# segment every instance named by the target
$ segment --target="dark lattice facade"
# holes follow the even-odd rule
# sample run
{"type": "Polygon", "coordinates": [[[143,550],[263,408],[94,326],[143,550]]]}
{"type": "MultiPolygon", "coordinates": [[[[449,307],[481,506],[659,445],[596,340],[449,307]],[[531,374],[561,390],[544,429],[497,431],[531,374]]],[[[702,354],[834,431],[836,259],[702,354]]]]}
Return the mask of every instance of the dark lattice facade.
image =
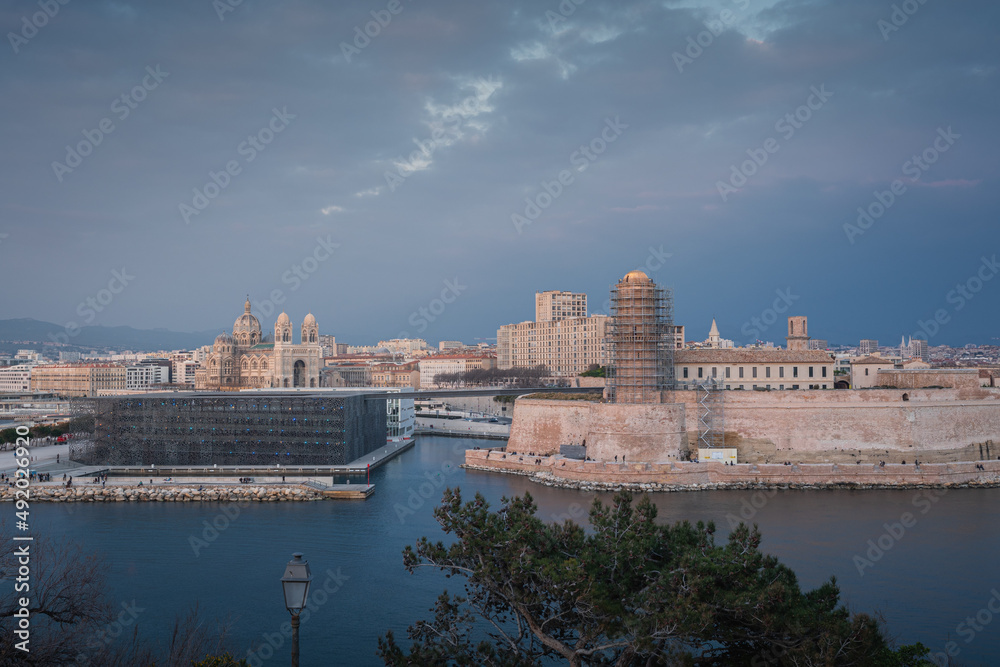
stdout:
{"type": "Polygon", "coordinates": [[[384,445],[386,440],[386,406],[384,398],[367,400],[363,394],[345,395],[318,393],[253,393],[207,394],[183,393],[138,395],[95,399],[90,403],[95,419],[94,442],[72,448],[71,459],[92,465],[258,465],[262,466],[331,465],[347,464],[384,445]]]}

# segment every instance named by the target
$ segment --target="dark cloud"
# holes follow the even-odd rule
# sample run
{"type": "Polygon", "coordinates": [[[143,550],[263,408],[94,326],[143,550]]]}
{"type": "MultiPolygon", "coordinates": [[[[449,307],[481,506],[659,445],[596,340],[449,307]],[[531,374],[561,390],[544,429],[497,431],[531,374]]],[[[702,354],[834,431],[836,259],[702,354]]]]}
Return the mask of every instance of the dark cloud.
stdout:
{"type": "MultiPolygon", "coordinates": [[[[15,52],[7,37],[1,67],[0,253],[4,278],[3,315],[65,322],[124,265],[137,277],[92,323],[197,330],[228,326],[248,291],[258,303],[280,289],[293,319],[313,311],[324,332],[361,344],[405,332],[435,340],[494,336],[497,325],[531,318],[534,290],[585,290],[598,311],[613,280],[662,249],[672,256],[652,273],[676,290],[677,316],[699,338],[715,315],[725,335],[742,341],[741,326],[770,305],[778,289],[792,289],[816,336],[849,343],[865,336],[893,340],[948,303],[947,294],[1000,246],[997,228],[998,48],[993,29],[1000,10],[991,2],[925,3],[896,30],[886,31],[893,3],[846,1],[583,2],[570,15],[556,2],[409,2],[358,51],[344,48],[391,4],[246,0],[219,18],[211,2],[68,3],[15,52]],[[853,244],[844,228],[948,127],[959,136],[853,244]],[[574,180],[520,235],[510,219],[569,168],[574,180]],[[52,168],[106,117],[115,127],[61,182],[52,168]],[[772,137],[779,146],[737,192],[721,198],[718,187],[772,137]],[[187,225],[180,210],[232,161],[240,170],[187,225]],[[465,287],[458,299],[421,331],[410,317],[456,279],[465,287]],[[614,118],[628,127],[580,172],[573,160],[614,118]],[[157,66],[169,74],[122,118],[121,101],[157,66]],[[249,160],[248,138],[267,128],[276,110],[295,117],[249,160]],[[815,86],[833,93],[788,135],[781,121],[808,102],[815,86]],[[310,266],[324,240],[340,246],[296,283],[295,266],[310,266]]],[[[1000,280],[986,285],[931,342],[988,342],[996,325],[1000,280]]],[[[19,0],[0,9],[2,33],[18,33],[39,5],[19,0]]]]}

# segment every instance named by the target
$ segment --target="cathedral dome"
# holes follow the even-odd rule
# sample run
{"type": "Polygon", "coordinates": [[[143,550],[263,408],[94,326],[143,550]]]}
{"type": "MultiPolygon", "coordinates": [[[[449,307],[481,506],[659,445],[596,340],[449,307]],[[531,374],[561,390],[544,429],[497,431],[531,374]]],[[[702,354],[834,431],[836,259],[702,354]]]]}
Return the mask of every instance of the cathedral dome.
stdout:
{"type": "Polygon", "coordinates": [[[235,321],[233,329],[233,335],[237,336],[240,334],[258,334],[258,339],[261,332],[261,328],[259,320],[251,313],[251,305],[248,299],[245,304],[245,312],[235,321]]]}
{"type": "Polygon", "coordinates": [[[305,316],[303,323],[304,326],[312,325],[316,325],[316,320],[314,316],[310,313],[305,316]]]}
{"type": "Polygon", "coordinates": [[[214,344],[217,346],[222,345],[232,345],[234,341],[231,335],[226,332],[224,332],[215,338],[214,344]]]}
{"type": "Polygon", "coordinates": [[[290,319],[287,313],[283,312],[277,317],[276,325],[286,324],[290,324],[290,319]]]}

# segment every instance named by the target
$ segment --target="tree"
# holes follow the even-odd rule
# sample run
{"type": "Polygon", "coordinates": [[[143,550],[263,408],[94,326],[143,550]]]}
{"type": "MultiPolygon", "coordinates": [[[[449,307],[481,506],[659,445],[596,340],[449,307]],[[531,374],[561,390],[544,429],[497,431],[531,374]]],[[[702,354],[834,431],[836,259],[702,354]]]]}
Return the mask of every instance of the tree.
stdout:
{"type": "Polygon", "coordinates": [[[596,364],[591,364],[589,368],[585,371],[579,374],[580,377],[595,377],[606,378],[606,367],[600,366],[596,364]]]}
{"type": "Polygon", "coordinates": [[[404,550],[404,565],[411,574],[419,567],[439,568],[447,575],[465,578],[465,595],[452,597],[446,591],[438,598],[432,621],[419,621],[407,630],[412,645],[405,652],[390,632],[379,640],[378,654],[387,665],[492,665],[514,667],[538,664],[644,666],[673,665],[928,665],[922,645],[892,649],[877,618],[864,614],[851,615],[839,602],[839,590],[834,579],[814,591],[801,592],[793,571],[759,550],[760,535],[756,527],[738,526],[724,545],[715,545],[715,525],[683,522],[670,526],[656,524],[656,508],[646,495],[634,507],[630,493],[618,493],[609,506],[596,499],[591,509],[589,532],[570,521],[547,525],[535,516],[537,509],[530,495],[503,500],[499,511],[492,512],[482,495],[463,505],[459,489],[448,489],[434,515],[446,533],[456,538],[450,545],[422,538],[404,550]]]}

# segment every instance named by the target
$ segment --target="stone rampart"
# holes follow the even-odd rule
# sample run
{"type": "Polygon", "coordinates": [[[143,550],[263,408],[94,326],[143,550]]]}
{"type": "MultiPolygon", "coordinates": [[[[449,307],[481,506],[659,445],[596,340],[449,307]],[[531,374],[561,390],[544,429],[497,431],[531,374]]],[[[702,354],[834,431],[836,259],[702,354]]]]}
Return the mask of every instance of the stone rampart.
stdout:
{"type": "Polygon", "coordinates": [[[637,461],[684,458],[687,452],[687,441],[684,406],[677,404],[641,405],[617,405],[588,401],[567,401],[536,399],[518,399],[507,449],[511,452],[545,455],[558,453],[561,444],[585,444],[589,458],[613,460],[615,456],[637,461]]]}
{"type": "MultiPolygon", "coordinates": [[[[856,460],[893,462],[916,458],[928,461],[978,460],[980,444],[990,448],[981,455],[986,458],[1000,457],[1000,392],[989,388],[960,389],[864,390],[728,391],[724,394],[726,445],[738,448],[741,462],[787,461],[852,463],[856,460]]],[[[560,444],[579,444],[586,438],[589,457],[607,461],[624,454],[628,461],[663,462],[682,458],[697,436],[699,406],[695,391],[677,391],[665,396],[668,402],[656,405],[617,405],[592,402],[517,399],[508,451],[515,453],[556,454],[560,444]],[[675,444],[672,433],[686,425],[688,443],[675,444]],[[682,404],[684,415],[678,414],[677,406],[682,404]]]]}

